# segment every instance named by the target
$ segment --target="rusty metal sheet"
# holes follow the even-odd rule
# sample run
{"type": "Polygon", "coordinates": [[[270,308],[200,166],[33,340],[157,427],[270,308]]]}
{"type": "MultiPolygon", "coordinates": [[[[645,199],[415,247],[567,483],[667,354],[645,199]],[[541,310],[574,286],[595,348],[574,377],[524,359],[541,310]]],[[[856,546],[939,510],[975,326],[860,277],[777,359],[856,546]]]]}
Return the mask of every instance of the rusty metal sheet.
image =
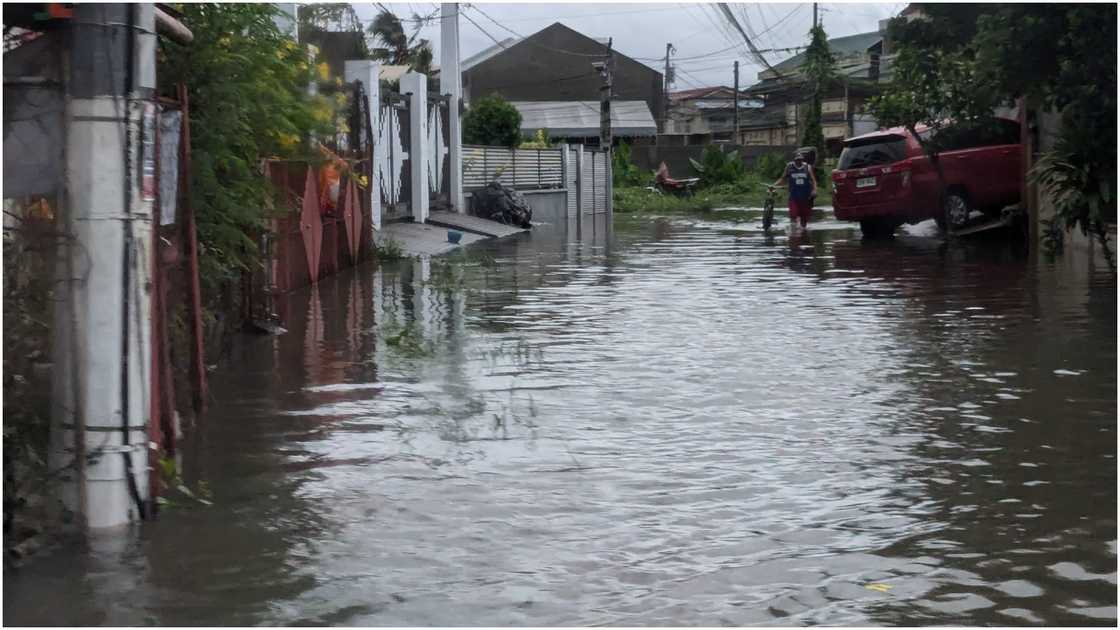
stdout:
{"type": "Polygon", "coordinates": [[[345,228],[347,246],[350,253],[351,261],[356,260],[357,253],[354,244],[355,227],[354,222],[356,212],[355,205],[356,200],[353,191],[353,183],[352,179],[348,182],[343,194],[342,211],[345,228]]]}
{"type": "Polygon", "coordinates": [[[363,219],[363,215],[360,194],[356,182],[351,179],[349,190],[349,194],[351,198],[351,206],[353,214],[353,229],[351,237],[353,259],[356,264],[358,260],[360,253],[363,219]]]}
{"type": "Polygon", "coordinates": [[[323,236],[322,220],[320,214],[318,189],[314,169],[308,167],[304,191],[302,209],[300,219],[300,231],[304,243],[309,275],[309,280],[312,284],[317,283],[323,236]]]}

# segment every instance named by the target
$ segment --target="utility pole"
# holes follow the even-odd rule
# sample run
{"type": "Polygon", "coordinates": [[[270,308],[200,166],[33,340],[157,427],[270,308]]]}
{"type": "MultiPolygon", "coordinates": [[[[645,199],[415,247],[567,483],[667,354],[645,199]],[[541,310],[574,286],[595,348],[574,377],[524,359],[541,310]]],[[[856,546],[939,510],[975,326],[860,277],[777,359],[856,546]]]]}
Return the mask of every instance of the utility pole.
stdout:
{"type": "Polygon", "coordinates": [[[66,129],[67,201],[62,222],[69,237],[60,267],[62,295],[56,303],[52,411],[52,467],[61,471],[61,500],[84,528],[95,529],[120,526],[149,513],[149,422],[151,414],[151,351],[152,217],[154,194],[144,183],[143,169],[155,160],[147,136],[155,126],[155,16],[153,4],[77,3],[74,8],[66,129]]]}
{"type": "Polygon", "coordinates": [[[739,62],[737,59],[734,63],[734,90],[733,94],[734,102],[734,127],[732,141],[733,144],[739,144],[739,89],[739,62]]]}
{"type": "Polygon", "coordinates": [[[671,78],[670,55],[673,50],[673,45],[667,42],[665,57],[665,71],[663,79],[663,86],[664,98],[661,132],[666,132],[667,124],[669,116],[670,102],[670,88],[671,78]]]}
{"type": "Polygon", "coordinates": [[[813,27],[815,28],[818,24],[818,3],[814,2],[813,5],[813,27]]]}
{"type": "Polygon", "coordinates": [[[461,113],[461,98],[462,94],[460,49],[459,42],[459,17],[460,5],[456,3],[443,3],[441,7],[441,58],[440,93],[450,95],[449,116],[450,145],[449,150],[450,199],[455,212],[466,213],[464,201],[462,170],[461,113]]]}
{"type": "Polygon", "coordinates": [[[595,64],[600,73],[602,84],[600,88],[601,105],[600,110],[601,116],[600,147],[609,152],[613,143],[610,114],[611,108],[612,75],[613,57],[613,37],[608,42],[606,60],[595,64]]]}

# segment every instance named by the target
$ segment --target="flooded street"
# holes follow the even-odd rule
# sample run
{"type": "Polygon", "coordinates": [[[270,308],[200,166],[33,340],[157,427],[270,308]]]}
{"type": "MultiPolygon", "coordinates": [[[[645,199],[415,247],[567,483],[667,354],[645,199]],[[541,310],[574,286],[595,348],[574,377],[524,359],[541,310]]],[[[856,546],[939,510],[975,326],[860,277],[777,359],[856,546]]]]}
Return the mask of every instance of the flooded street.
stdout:
{"type": "Polygon", "coordinates": [[[187,434],[183,467],[190,482],[206,481],[213,493],[213,507],[178,505],[130,536],[94,541],[89,552],[63,548],[4,578],[6,624],[214,625],[296,624],[429,625],[1059,624],[1116,625],[1117,286],[1106,270],[1084,270],[1067,261],[1035,265],[994,241],[947,245],[924,225],[888,242],[863,242],[853,226],[822,219],[806,235],[764,238],[753,215],[715,212],[699,217],[617,217],[614,229],[588,224],[577,234],[559,227],[478,245],[445,261],[402,261],[358,268],[288,297],[286,335],[242,339],[212,377],[213,411],[187,434]]]}

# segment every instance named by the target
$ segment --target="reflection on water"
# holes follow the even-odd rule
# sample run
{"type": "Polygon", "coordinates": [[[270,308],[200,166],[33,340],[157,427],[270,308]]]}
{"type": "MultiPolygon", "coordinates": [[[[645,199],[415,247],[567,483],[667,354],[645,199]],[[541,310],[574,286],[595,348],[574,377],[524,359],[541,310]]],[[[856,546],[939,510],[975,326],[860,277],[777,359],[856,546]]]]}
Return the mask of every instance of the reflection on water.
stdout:
{"type": "Polygon", "coordinates": [[[97,624],[633,625],[806,624],[1106,624],[1116,622],[1116,281],[1091,270],[1035,265],[993,241],[949,246],[917,229],[886,243],[864,243],[850,227],[824,218],[805,234],[762,237],[752,214],[700,218],[619,219],[614,227],[547,228],[511,240],[484,243],[452,258],[359,269],[281,302],[287,335],[246,339],[215,379],[213,412],[189,438],[184,468],[214,490],[214,508],[173,510],[132,537],[92,541],[90,550],[64,550],[5,580],[6,623],[97,624]]]}

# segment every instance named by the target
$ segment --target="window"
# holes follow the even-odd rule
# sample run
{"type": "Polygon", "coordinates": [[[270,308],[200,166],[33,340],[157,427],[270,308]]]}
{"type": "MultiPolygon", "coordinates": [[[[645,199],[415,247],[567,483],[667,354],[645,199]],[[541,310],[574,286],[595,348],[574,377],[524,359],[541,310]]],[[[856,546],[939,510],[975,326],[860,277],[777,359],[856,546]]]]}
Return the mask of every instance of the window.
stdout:
{"type": "Polygon", "coordinates": [[[904,138],[897,136],[890,135],[872,138],[856,143],[848,144],[841,153],[837,167],[840,170],[846,170],[891,164],[903,160],[906,155],[906,142],[904,138]]]}
{"type": "Polygon", "coordinates": [[[933,144],[940,151],[953,151],[995,145],[1018,144],[1020,140],[1020,125],[1015,121],[1003,119],[996,119],[987,125],[967,124],[952,125],[945,128],[936,133],[929,131],[921,133],[923,140],[936,139],[933,144]]]}

